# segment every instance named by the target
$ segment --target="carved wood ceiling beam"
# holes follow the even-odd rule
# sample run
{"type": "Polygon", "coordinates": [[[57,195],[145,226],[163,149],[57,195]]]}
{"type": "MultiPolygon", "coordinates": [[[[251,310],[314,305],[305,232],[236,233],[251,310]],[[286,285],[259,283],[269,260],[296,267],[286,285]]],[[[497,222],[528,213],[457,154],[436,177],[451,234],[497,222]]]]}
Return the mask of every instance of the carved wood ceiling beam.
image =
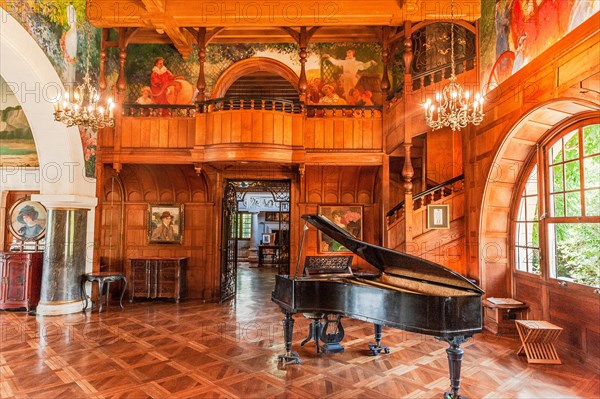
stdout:
{"type": "Polygon", "coordinates": [[[142,2],[146,10],[151,13],[164,13],[166,9],[166,7],[165,0],[142,0],[142,2]]]}

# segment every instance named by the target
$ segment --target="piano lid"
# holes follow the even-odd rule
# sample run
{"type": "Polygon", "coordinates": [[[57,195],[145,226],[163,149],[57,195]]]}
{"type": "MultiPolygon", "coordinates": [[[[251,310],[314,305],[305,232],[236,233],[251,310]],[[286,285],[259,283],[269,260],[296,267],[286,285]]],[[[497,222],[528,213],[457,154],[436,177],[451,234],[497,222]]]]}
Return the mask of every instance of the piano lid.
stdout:
{"type": "Polygon", "coordinates": [[[396,275],[414,280],[430,282],[475,291],[483,295],[483,290],[458,273],[436,263],[404,253],[360,241],[322,215],[306,214],[301,217],[322,232],[338,242],[386,274],[396,275]]]}

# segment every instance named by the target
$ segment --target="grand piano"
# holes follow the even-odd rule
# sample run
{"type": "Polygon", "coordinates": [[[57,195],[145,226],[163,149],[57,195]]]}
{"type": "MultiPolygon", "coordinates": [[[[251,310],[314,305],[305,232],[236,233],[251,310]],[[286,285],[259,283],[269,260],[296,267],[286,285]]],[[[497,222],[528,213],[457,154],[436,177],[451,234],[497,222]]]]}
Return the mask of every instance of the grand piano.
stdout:
{"type": "MultiPolygon", "coordinates": [[[[360,241],[321,215],[308,214],[301,216],[304,220],[360,257],[380,271],[376,274],[366,275],[356,275],[351,273],[326,273],[295,276],[277,275],[272,299],[284,313],[283,328],[286,352],[279,356],[279,362],[300,363],[298,353],[292,351],[292,340],[295,314],[324,315],[327,324],[329,315],[353,318],[374,324],[375,343],[368,346],[374,355],[389,351],[387,347],[381,345],[382,326],[390,327],[433,336],[449,344],[447,351],[450,380],[450,391],[444,393],[444,398],[459,399],[460,374],[463,351],[459,346],[482,329],[482,289],[463,276],[434,262],[360,241]]],[[[314,339],[318,344],[319,336],[314,339]]]]}

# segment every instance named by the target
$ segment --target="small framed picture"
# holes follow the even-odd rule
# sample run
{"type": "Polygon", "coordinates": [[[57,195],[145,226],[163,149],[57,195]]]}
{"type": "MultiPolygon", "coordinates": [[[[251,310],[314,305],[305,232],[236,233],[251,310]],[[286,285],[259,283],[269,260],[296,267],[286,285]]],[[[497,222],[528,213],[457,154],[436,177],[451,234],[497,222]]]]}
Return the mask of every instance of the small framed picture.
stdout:
{"type": "Polygon", "coordinates": [[[9,212],[8,227],[13,236],[22,241],[38,241],[44,236],[46,231],[47,213],[46,209],[41,203],[31,200],[27,197],[15,203],[11,208],[9,212]]]}
{"type": "Polygon", "coordinates": [[[428,205],[427,210],[427,225],[428,229],[449,229],[449,205],[428,205]]]}
{"type": "Polygon", "coordinates": [[[284,212],[289,212],[289,202],[282,202],[281,205],[281,211],[284,212]]]}
{"type": "Polygon", "coordinates": [[[271,235],[269,234],[263,234],[262,237],[262,244],[265,245],[269,245],[271,242],[271,235]]]}
{"type": "Polygon", "coordinates": [[[147,231],[149,244],[182,244],[183,240],[184,214],[183,209],[183,205],[179,204],[149,204],[148,209],[148,222],[147,231]]]}

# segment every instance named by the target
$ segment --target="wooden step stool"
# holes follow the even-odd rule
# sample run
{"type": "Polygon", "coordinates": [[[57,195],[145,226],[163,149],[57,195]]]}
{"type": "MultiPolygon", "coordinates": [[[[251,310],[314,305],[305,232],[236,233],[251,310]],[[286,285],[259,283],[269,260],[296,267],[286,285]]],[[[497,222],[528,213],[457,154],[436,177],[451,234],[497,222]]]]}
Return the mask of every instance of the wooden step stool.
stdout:
{"type": "Polygon", "coordinates": [[[515,322],[522,344],[517,354],[526,353],[528,363],[549,364],[562,364],[554,346],[555,341],[563,329],[549,322],[536,320],[516,320],[515,322]]]}

